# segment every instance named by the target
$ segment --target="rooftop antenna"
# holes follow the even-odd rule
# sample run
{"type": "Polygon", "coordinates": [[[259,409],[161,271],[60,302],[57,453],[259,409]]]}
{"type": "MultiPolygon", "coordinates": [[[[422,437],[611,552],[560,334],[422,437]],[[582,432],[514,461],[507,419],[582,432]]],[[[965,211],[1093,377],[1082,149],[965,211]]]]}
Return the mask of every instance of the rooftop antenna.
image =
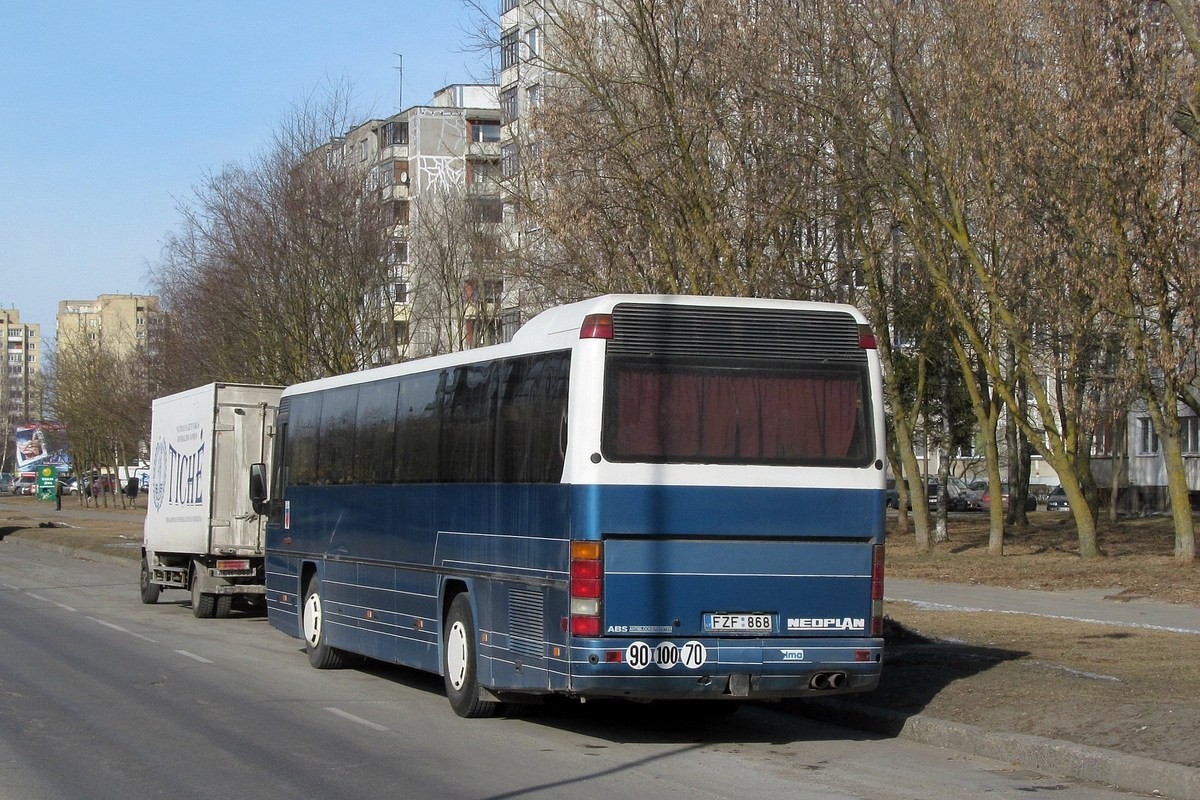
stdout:
{"type": "Polygon", "coordinates": [[[403,110],[403,56],[399,53],[393,53],[398,59],[398,66],[395,68],[398,73],[398,105],[397,110],[399,111],[403,110]]]}

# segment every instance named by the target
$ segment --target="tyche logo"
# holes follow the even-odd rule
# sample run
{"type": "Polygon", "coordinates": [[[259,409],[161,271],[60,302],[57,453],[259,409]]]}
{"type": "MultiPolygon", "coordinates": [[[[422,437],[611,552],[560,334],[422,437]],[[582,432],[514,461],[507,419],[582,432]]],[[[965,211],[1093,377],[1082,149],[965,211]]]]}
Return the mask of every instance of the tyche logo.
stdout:
{"type": "Polygon", "coordinates": [[[202,431],[197,430],[178,438],[196,443],[194,449],[186,450],[161,438],[155,445],[151,473],[151,491],[155,508],[160,510],[163,505],[187,507],[204,505],[204,462],[205,444],[202,431]]]}

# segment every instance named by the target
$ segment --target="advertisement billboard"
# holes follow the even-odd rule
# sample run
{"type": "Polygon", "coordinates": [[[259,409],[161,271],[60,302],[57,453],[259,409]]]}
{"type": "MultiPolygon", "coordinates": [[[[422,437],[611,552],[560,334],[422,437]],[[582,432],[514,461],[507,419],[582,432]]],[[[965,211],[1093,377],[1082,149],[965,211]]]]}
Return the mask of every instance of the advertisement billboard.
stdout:
{"type": "Polygon", "coordinates": [[[67,448],[66,430],[64,424],[52,422],[40,422],[23,426],[17,426],[14,431],[17,472],[32,471],[43,465],[57,466],[61,472],[70,468],[70,460],[67,448]]]}

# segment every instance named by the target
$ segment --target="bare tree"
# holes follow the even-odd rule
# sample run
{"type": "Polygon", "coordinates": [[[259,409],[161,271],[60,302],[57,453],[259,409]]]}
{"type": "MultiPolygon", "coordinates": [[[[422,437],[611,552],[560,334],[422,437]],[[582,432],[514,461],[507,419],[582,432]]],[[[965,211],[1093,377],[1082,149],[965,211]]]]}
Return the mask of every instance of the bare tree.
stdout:
{"type": "Polygon", "coordinates": [[[232,165],[206,178],[189,202],[180,205],[181,228],[169,237],[153,277],[171,319],[163,349],[163,361],[175,371],[172,389],[213,380],[242,380],[259,383],[289,383],[390,362],[395,359],[388,253],[390,221],[370,188],[367,168],[344,153],[339,135],[347,129],[349,91],[340,85],[323,97],[297,107],[280,125],[269,150],[247,166],[232,165]]]}
{"type": "Polygon", "coordinates": [[[415,220],[412,244],[413,258],[409,284],[411,298],[408,324],[415,355],[429,355],[497,343],[502,340],[501,317],[504,308],[506,272],[500,238],[501,208],[499,196],[477,193],[457,187],[428,190],[423,197],[415,220]]]}

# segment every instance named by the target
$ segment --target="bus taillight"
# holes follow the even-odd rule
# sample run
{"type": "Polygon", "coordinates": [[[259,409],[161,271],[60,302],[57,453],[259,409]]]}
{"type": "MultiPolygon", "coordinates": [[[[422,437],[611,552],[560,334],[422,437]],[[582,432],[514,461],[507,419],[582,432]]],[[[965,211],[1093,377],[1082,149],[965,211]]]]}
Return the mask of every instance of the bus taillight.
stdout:
{"type": "Polygon", "coordinates": [[[865,350],[873,350],[877,349],[877,340],[870,326],[865,324],[858,326],[859,346],[865,350]]]}
{"type": "Polygon", "coordinates": [[[579,339],[586,339],[593,338],[598,339],[613,339],[613,319],[611,314],[592,314],[585,317],[580,328],[579,339]]]}
{"type": "Polygon", "coordinates": [[[872,582],[871,593],[872,605],[871,636],[881,636],[883,632],[884,569],[884,545],[874,545],[873,552],[872,582]]]}
{"type": "Polygon", "coordinates": [[[570,548],[570,631],[572,635],[591,637],[600,636],[601,630],[602,588],[603,584],[602,545],[599,541],[572,541],[570,548]]]}

